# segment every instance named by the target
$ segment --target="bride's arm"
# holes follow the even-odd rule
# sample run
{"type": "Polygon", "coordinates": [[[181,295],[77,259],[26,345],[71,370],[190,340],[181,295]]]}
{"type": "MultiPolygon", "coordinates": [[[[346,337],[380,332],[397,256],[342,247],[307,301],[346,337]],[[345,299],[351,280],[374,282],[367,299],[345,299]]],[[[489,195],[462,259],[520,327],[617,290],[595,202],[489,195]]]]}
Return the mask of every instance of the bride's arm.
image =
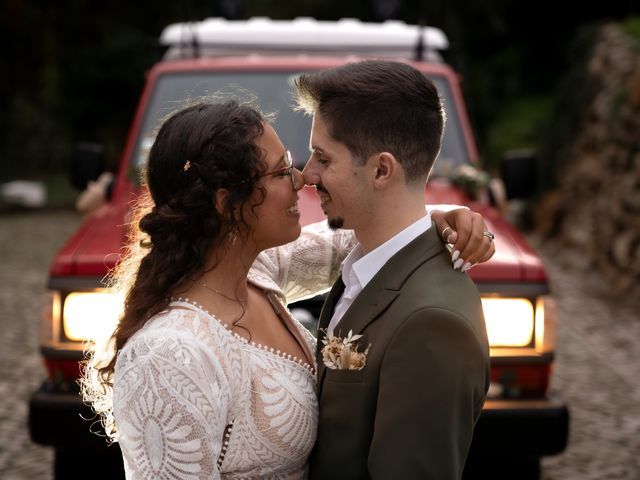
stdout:
{"type": "Polygon", "coordinates": [[[341,263],[357,242],[352,230],[334,230],[329,228],[326,220],[303,227],[300,237],[291,243],[264,251],[258,257],[252,268],[253,273],[259,272],[263,277],[267,277],[273,280],[286,296],[288,302],[292,302],[313,296],[328,290],[338,277],[341,263]]]}
{"type": "Polygon", "coordinates": [[[130,341],[135,343],[121,353],[126,357],[118,360],[114,397],[114,415],[120,444],[128,477],[135,478],[179,477],[187,472],[195,478],[219,479],[217,461],[220,457],[230,398],[228,381],[219,362],[206,348],[193,338],[176,336],[174,331],[171,335],[163,335],[163,331],[158,331],[156,336],[141,336],[130,341]]]}
{"type": "MultiPolygon", "coordinates": [[[[289,303],[322,293],[330,288],[339,275],[341,263],[357,242],[352,230],[329,229],[326,220],[303,227],[300,237],[291,243],[264,251],[258,257],[252,268],[254,272],[275,282],[284,293],[289,303]]],[[[465,235],[457,241],[455,246],[462,252],[461,258],[465,263],[470,256],[473,260],[472,264],[478,261],[483,262],[489,259],[495,251],[494,246],[488,242],[482,242],[483,232],[486,228],[481,215],[459,205],[425,205],[427,213],[439,212],[433,218],[434,224],[440,233],[445,228],[462,228],[465,235]]]]}

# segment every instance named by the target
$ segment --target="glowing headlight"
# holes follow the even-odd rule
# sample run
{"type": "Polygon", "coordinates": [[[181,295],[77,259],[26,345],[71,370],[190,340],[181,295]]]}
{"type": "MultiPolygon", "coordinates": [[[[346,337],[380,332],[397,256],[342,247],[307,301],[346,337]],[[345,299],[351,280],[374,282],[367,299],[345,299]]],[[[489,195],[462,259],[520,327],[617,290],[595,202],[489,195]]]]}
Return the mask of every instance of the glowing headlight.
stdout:
{"type": "Polygon", "coordinates": [[[552,352],[555,347],[555,340],[557,325],[557,310],[556,303],[553,297],[547,295],[538,298],[536,304],[535,323],[536,321],[536,350],[540,352],[552,352]]]}
{"type": "Polygon", "coordinates": [[[75,292],[70,294],[65,298],[63,310],[63,321],[64,333],[68,339],[78,341],[106,339],[113,333],[123,306],[123,299],[113,294],[101,292],[75,292]]]}
{"type": "Polygon", "coordinates": [[[522,298],[482,298],[482,303],[490,346],[493,347],[499,346],[504,347],[521,347],[529,345],[532,339],[534,328],[534,311],[533,306],[529,300],[522,298]]]}

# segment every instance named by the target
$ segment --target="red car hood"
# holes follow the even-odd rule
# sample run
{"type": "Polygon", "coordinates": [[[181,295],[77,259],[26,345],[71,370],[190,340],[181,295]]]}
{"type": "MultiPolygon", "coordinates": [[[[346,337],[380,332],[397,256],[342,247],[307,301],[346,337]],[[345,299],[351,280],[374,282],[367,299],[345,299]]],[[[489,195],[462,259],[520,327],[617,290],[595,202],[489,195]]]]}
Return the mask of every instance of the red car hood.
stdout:
{"type": "MultiPolygon", "coordinates": [[[[489,228],[495,235],[496,253],[490,261],[475,267],[469,272],[474,281],[485,283],[520,282],[546,282],[546,276],[540,259],[514,227],[507,223],[499,212],[483,203],[474,203],[447,182],[432,179],[426,191],[426,204],[454,204],[465,205],[482,214],[489,228]]],[[[116,264],[126,236],[126,218],[129,202],[109,203],[93,214],[69,240],[55,258],[50,270],[52,276],[103,276],[116,264]]],[[[303,225],[323,220],[324,216],[314,189],[306,187],[299,192],[299,205],[301,213],[301,221],[303,225]]]]}
{"type": "Polygon", "coordinates": [[[109,270],[115,266],[125,240],[127,229],[125,224],[128,205],[124,203],[118,204],[111,203],[102,207],[89,217],[67,242],[55,257],[50,269],[50,275],[54,277],[61,276],[96,276],[103,277],[109,270]]]}

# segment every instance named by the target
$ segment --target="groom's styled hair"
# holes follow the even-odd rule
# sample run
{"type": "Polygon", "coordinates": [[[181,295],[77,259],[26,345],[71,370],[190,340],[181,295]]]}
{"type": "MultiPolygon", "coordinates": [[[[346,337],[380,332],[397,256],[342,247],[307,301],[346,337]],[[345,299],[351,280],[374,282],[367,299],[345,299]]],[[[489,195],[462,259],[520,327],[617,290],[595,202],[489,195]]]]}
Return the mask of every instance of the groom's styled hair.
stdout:
{"type": "Polygon", "coordinates": [[[331,137],[347,146],[353,156],[362,162],[375,153],[386,151],[392,153],[402,165],[408,180],[420,179],[425,180],[432,167],[440,149],[445,117],[444,109],[435,86],[424,74],[408,64],[394,61],[367,60],[315,73],[304,74],[297,78],[294,85],[294,95],[300,109],[312,114],[319,114],[328,125],[331,137]]]}

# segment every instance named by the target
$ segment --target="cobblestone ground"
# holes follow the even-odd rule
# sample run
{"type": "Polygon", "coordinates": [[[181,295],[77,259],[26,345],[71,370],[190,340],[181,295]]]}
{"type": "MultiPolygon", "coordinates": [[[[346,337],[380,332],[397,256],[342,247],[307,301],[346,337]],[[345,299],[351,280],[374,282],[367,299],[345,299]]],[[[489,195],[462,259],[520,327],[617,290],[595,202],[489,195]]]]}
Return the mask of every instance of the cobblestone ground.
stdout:
{"type": "Polygon", "coordinates": [[[31,392],[37,389],[45,374],[38,352],[38,336],[40,312],[43,306],[43,295],[45,291],[48,267],[55,252],[81,221],[76,213],[60,211],[45,213],[11,213],[0,216],[0,399],[0,477],[4,480],[46,480],[52,478],[53,451],[30,442],[27,427],[27,404],[31,392]]]}
{"type": "Polygon", "coordinates": [[[598,276],[584,267],[580,255],[552,243],[543,244],[536,237],[529,237],[530,241],[543,257],[558,304],[558,316],[557,361],[551,388],[569,403],[571,418],[569,447],[563,454],[545,459],[543,463],[543,480],[598,480],[607,479],[640,480],[640,360],[640,288],[622,298],[610,298],[605,293],[606,287],[598,276]]]}
{"type": "MultiPolygon", "coordinates": [[[[569,252],[531,237],[532,242],[545,258],[559,308],[558,353],[552,389],[566,400],[571,410],[571,428],[570,445],[566,452],[543,461],[543,480],[598,480],[609,479],[640,480],[640,348],[636,348],[640,335],[640,296],[613,301],[601,295],[603,289],[596,276],[579,268],[579,258],[567,258],[569,252]]],[[[30,393],[37,388],[45,373],[38,354],[38,323],[48,266],[55,252],[80,223],[80,217],[73,212],[58,211],[0,215],[0,373],[0,478],[4,480],[47,480],[51,478],[52,450],[30,443],[26,424],[27,404],[30,393]]]]}

